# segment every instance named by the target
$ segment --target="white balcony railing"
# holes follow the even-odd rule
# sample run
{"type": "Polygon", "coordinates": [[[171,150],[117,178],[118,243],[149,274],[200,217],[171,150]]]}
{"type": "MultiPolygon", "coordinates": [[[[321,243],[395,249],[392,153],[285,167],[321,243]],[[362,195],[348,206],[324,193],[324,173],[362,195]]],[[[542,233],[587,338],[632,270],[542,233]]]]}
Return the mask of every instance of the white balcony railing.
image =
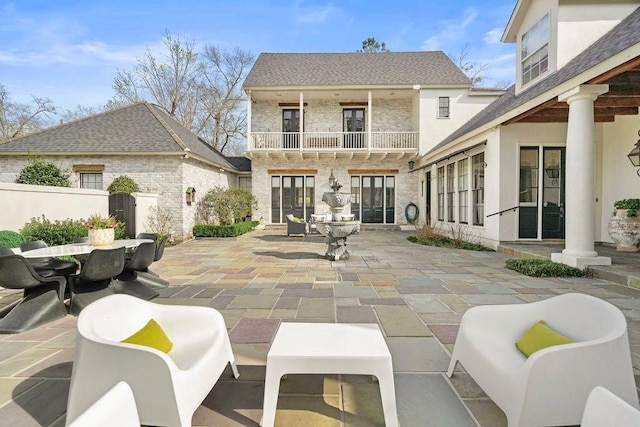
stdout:
{"type": "Polygon", "coordinates": [[[312,151],[333,151],[337,150],[354,151],[418,151],[418,132],[372,132],[369,140],[369,132],[306,132],[302,133],[264,132],[252,132],[249,150],[254,151],[276,151],[289,150],[312,151]]]}

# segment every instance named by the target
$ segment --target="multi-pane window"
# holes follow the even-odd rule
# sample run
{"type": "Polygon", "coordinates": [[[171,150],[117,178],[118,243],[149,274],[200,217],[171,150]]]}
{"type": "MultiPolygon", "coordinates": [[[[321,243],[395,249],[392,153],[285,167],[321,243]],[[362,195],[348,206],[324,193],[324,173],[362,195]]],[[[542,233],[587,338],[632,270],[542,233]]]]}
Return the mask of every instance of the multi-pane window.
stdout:
{"type": "Polygon", "coordinates": [[[458,162],[458,195],[459,217],[459,223],[468,223],[468,159],[463,159],[458,162]]]}
{"type": "Polygon", "coordinates": [[[440,221],[444,221],[445,211],[445,194],[444,167],[437,168],[437,204],[438,208],[437,215],[438,215],[437,219],[440,221]]]}
{"type": "Polygon", "coordinates": [[[521,45],[521,65],[522,85],[526,84],[548,71],[550,30],[549,19],[549,14],[547,14],[522,36],[521,45]]]}
{"type": "Polygon", "coordinates": [[[447,192],[447,222],[455,222],[455,163],[447,164],[446,170],[447,192]]]}
{"type": "Polygon", "coordinates": [[[80,173],[80,188],[89,189],[103,190],[103,173],[80,173]]]}
{"type": "Polygon", "coordinates": [[[251,177],[249,176],[239,176],[238,179],[238,187],[247,191],[250,192],[252,191],[251,181],[251,177]]]}
{"type": "Polygon", "coordinates": [[[438,118],[449,118],[450,116],[450,98],[448,97],[439,97],[438,100],[438,118]]]}
{"type": "Polygon", "coordinates": [[[480,153],[472,157],[472,180],[473,202],[473,225],[484,225],[484,169],[485,165],[484,160],[484,153],[480,153]]]}

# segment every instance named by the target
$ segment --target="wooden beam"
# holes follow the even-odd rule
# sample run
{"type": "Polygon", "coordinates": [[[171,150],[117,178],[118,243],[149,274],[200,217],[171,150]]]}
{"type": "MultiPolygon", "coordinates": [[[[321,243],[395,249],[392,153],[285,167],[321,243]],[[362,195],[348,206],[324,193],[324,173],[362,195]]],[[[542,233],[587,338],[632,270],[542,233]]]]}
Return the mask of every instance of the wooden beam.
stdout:
{"type": "MultiPolygon", "coordinates": [[[[277,106],[284,107],[299,107],[300,105],[299,103],[291,102],[282,102],[277,104],[279,105],[277,106]]],[[[306,107],[309,104],[305,102],[304,104],[302,105],[306,107]]]]}
{"type": "Polygon", "coordinates": [[[348,169],[348,174],[353,175],[391,175],[400,173],[398,169],[348,169]]]}
{"type": "Polygon", "coordinates": [[[92,172],[96,173],[103,172],[105,168],[106,167],[102,164],[80,164],[76,165],[73,165],[72,169],[74,173],[75,172],[92,172]]]}
{"type": "MultiPolygon", "coordinates": [[[[568,120],[568,115],[565,116],[561,115],[552,115],[546,116],[536,115],[534,116],[529,116],[520,120],[519,123],[566,123],[568,120]]],[[[611,115],[597,115],[593,117],[595,122],[615,122],[615,116],[611,115]]]]}
{"type": "Polygon", "coordinates": [[[637,106],[633,107],[594,107],[594,115],[606,115],[604,116],[613,115],[638,115],[638,107],[637,106]]]}
{"type": "Polygon", "coordinates": [[[626,97],[631,96],[640,95],[640,84],[636,85],[630,85],[632,84],[624,85],[614,85],[610,85],[609,90],[605,95],[609,97],[621,96],[626,97]]]}
{"type": "Polygon", "coordinates": [[[596,84],[605,83],[612,78],[621,74],[629,70],[637,68],[640,64],[640,57],[636,57],[596,77],[590,80],[587,84],[596,84]]]}
{"type": "Polygon", "coordinates": [[[517,116],[502,123],[502,125],[508,125],[512,123],[518,122],[527,117],[545,109],[554,105],[558,103],[558,99],[556,97],[541,104],[525,112],[520,114],[517,116]]]}
{"type": "Polygon", "coordinates": [[[368,102],[339,102],[339,105],[342,106],[368,106],[368,102]]]}
{"type": "Polygon", "coordinates": [[[640,106],[640,95],[636,95],[612,97],[608,96],[605,94],[597,98],[594,104],[596,108],[597,107],[625,107],[640,106]]]}
{"type": "Polygon", "coordinates": [[[314,175],[318,173],[317,169],[268,169],[268,174],[271,175],[314,175]]]}

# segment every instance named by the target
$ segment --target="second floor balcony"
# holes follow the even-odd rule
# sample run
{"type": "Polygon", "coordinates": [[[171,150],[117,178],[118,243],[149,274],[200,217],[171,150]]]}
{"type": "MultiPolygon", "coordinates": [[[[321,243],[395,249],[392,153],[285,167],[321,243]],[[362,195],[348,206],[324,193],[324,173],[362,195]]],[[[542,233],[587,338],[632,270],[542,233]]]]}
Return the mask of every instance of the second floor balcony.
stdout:
{"type": "Polygon", "coordinates": [[[345,153],[387,153],[391,152],[400,154],[415,155],[418,151],[418,132],[377,132],[252,132],[249,139],[249,152],[255,153],[266,152],[308,152],[319,153],[326,152],[334,154],[345,153]]]}

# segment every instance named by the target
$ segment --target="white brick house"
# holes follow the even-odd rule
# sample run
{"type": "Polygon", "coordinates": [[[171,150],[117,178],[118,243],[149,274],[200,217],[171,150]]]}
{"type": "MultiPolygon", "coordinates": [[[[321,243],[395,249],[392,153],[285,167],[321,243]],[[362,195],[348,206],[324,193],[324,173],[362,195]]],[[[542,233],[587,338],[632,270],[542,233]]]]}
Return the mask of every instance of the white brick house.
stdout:
{"type": "Polygon", "coordinates": [[[147,103],[140,103],[94,115],[0,144],[0,182],[13,182],[32,156],[37,155],[71,173],[72,187],[106,190],[116,176],[127,175],[137,183],[141,192],[158,194],[158,206],[168,208],[172,213],[172,231],[175,238],[180,240],[191,237],[197,203],[187,203],[186,191],[190,187],[196,190],[196,201],[214,186],[231,187],[243,185],[242,179],[250,180],[250,165],[242,159],[227,158],[183,127],[158,106],[147,103]]]}
{"type": "Polygon", "coordinates": [[[417,176],[408,173],[415,159],[464,123],[503,91],[473,90],[469,80],[442,52],[396,52],[390,53],[338,53],[282,54],[264,53],[259,56],[244,84],[248,100],[248,156],[252,161],[252,189],[258,201],[258,209],[253,216],[266,224],[282,223],[287,213],[309,219],[311,213],[329,213],[328,206],[321,201],[323,192],[329,191],[328,179],[332,171],[343,187],[341,191],[352,193],[350,210],[361,222],[394,225],[407,224],[404,212],[409,203],[416,201],[417,176]]]}
{"type": "Polygon", "coordinates": [[[553,260],[582,268],[587,265],[611,264],[609,258],[599,256],[595,249],[595,242],[611,243],[606,226],[616,200],[638,197],[638,170],[629,160],[640,161],[637,155],[628,157],[638,140],[640,125],[640,12],[638,0],[518,0],[502,37],[503,42],[516,44],[515,84],[494,102],[430,150],[416,162],[414,174],[427,183],[419,206],[429,206],[433,221],[481,239],[486,245],[496,248],[503,242],[544,242],[564,240],[563,252],[551,254],[553,260]]]}

